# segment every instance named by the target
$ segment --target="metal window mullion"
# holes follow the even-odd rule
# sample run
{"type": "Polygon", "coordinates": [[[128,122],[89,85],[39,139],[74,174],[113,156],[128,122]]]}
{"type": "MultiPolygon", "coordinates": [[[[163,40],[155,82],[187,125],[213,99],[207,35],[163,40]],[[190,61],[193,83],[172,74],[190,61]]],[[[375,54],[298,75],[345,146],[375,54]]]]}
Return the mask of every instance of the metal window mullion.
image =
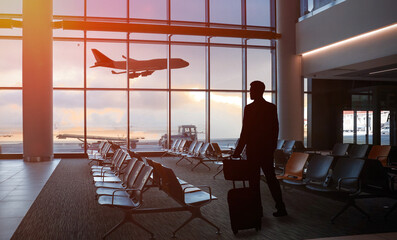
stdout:
{"type": "Polygon", "coordinates": [[[206,60],[205,58],[206,64],[206,80],[205,84],[206,90],[206,126],[205,140],[210,143],[211,120],[211,106],[210,108],[211,100],[210,96],[211,94],[211,84],[210,70],[211,66],[210,61],[210,38],[207,38],[206,55],[206,60]]]}
{"type": "MultiPolygon", "coordinates": [[[[167,52],[167,92],[168,96],[167,101],[167,148],[170,148],[171,144],[171,120],[172,122],[171,115],[171,103],[172,98],[171,93],[171,71],[170,67],[171,49],[171,35],[169,35],[167,41],[167,47],[168,45],[167,52]]],[[[171,23],[171,0],[167,0],[167,20],[169,26],[171,23]]]]}
{"type": "MultiPolygon", "coordinates": [[[[87,66],[87,32],[88,31],[84,30],[84,41],[83,45],[84,45],[83,49],[84,53],[83,61],[84,67],[83,66],[84,72],[84,98],[83,102],[84,106],[84,149],[84,153],[87,153],[87,66]]],[[[86,21],[87,13],[87,0],[84,0],[84,21],[86,21]]]]}
{"type": "MultiPolygon", "coordinates": [[[[130,143],[130,93],[129,88],[130,90],[129,71],[130,51],[130,35],[129,31],[126,35],[127,40],[126,45],[127,43],[127,49],[126,57],[127,55],[126,64],[126,68],[127,88],[127,92],[126,90],[127,96],[127,149],[130,149],[131,144],[130,143]]],[[[126,4],[127,4],[126,10],[127,12],[127,23],[131,22],[130,21],[129,11],[130,5],[130,0],[127,0],[126,4]]]]}

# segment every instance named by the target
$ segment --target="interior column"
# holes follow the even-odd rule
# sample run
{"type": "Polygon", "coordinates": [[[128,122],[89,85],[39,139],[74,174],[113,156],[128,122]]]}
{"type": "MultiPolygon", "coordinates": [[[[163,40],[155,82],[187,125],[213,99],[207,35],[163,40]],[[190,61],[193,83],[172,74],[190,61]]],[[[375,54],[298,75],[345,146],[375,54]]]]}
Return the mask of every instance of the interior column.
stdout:
{"type": "Polygon", "coordinates": [[[276,0],[277,20],[277,32],[283,36],[277,42],[277,101],[280,127],[279,138],[289,140],[303,140],[303,127],[304,123],[303,114],[303,86],[301,76],[301,57],[296,54],[295,42],[296,37],[295,30],[295,25],[299,17],[299,13],[300,9],[299,4],[299,0],[276,0]]]}
{"type": "Polygon", "coordinates": [[[52,160],[53,156],[53,101],[52,68],[52,46],[52,21],[53,7],[52,0],[24,0],[23,3],[23,144],[24,154],[23,152],[24,161],[45,161],[52,160]]]}

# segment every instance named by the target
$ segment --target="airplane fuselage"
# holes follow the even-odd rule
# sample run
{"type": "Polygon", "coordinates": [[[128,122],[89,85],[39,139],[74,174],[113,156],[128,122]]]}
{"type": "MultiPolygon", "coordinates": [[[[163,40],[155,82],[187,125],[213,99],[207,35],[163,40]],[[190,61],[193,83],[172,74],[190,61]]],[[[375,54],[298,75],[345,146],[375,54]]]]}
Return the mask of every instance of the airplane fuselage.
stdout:
{"type": "MultiPolygon", "coordinates": [[[[129,71],[132,72],[147,71],[162,70],[167,69],[167,59],[163,58],[163,59],[140,60],[133,60],[133,59],[129,61],[129,71]]],[[[188,66],[187,62],[179,58],[172,58],[170,62],[170,68],[173,69],[182,68],[188,66]]],[[[115,69],[126,70],[126,61],[113,61],[113,63],[105,64],[107,65],[102,67],[105,67],[113,68],[115,69]]]]}

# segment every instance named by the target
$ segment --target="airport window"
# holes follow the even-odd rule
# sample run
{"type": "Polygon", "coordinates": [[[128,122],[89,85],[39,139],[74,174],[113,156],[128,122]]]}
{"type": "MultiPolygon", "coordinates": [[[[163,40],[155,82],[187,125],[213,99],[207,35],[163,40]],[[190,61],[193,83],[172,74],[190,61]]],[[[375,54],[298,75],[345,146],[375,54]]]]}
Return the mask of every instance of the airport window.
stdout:
{"type": "Polygon", "coordinates": [[[23,149],[22,140],[22,92],[19,90],[6,90],[0,89],[0,112],[2,113],[0,119],[0,154],[15,154],[22,153],[23,149]]]}
{"type": "Polygon", "coordinates": [[[236,90],[242,88],[242,50],[243,49],[239,48],[212,47],[211,47],[210,51],[211,57],[210,61],[211,69],[211,89],[231,89],[236,90]]]}
{"type": "MultiPolygon", "coordinates": [[[[136,76],[132,76],[134,72],[130,73],[130,88],[158,88],[165,89],[167,86],[167,64],[166,66],[167,52],[168,48],[166,44],[150,44],[132,43],[129,50],[130,54],[130,58],[137,60],[143,60],[145,61],[153,59],[163,59],[163,63],[159,63],[160,65],[165,64],[165,69],[156,71],[149,71],[151,70],[144,71],[140,70],[135,72],[136,76]],[[142,76],[138,76],[138,72],[143,72],[142,76]]],[[[125,73],[120,76],[125,78],[125,73]]],[[[134,65],[132,62],[130,65],[134,65]]],[[[118,72],[122,72],[120,69],[118,72]]]]}
{"type": "Polygon", "coordinates": [[[214,92],[210,94],[210,105],[211,113],[210,117],[211,125],[211,141],[222,143],[228,140],[235,142],[237,136],[239,136],[242,124],[242,94],[240,93],[214,92]]]}
{"type": "Polygon", "coordinates": [[[84,65],[84,48],[83,43],[79,42],[59,41],[54,41],[53,46],[53,87],[77,87],[82,88],[84,85],[84,68],[80,67],[84,65]]]}
{"type": "Polygon", "coordinates": [[[0,63],[0,70],[1,74],[0,79],[0,87],[22,87],[22,41],[8,40],[1,40],[0,49],[1,54],[0,63]]]}
{"type": "Polygon", "coordinates": [[[241,1],[239,0],[211,0],[210,3],[210,15],[211,17],[210,22],[213,23],[237,24],[241,24],[241,1]]]}
{"type": "Polygon", "coordinates": [[[193,89],[205,89],[205,75],[206,71],[205,64],[205,47],[203,46],[172,45],[171,58],[179,58],[183,59],[189,63],[189,67],[177,66],[171,70],[172,88],[193,89]]]}
{"type": "Polygon", "coordinates": [[[165,0],[130,0],[130,17],[133,18],[147,19],[166,20],[167,18],[167,1],[165,0]]]}
{"type": "Polygon", "coordinates": [[[83,91],[54,90],[53,95],[53,116],[54,148],[54,153],[77,152],[84,152],[84,95],[83,91]]]}
{"type": "MultiPolygon", "coordinates": [[[[191,137],[201,140],[217,141],[222,146],[232,146],[239,136],[244,104],[250,102],[248,91],[250,82],[255,79],[263,80],[266,85],[265,100],[275,103],[276,90],[275,79],[272,73],[274,59],[270,40],[180,35],[171,35],[152,33],[134,33],[53,29],[53,107],[54,153],[84,153],[84,140],[87,140],[89,151],[101,139],[111,139],[124,145],[129,138],[129,147],[139,151],[158,151],[168,131],[172,137],[187,133],[191,137]],[[117,68],[95,66],[98,56],[125,64],[128,56],[130,65],[135,61],[141,62],[153,60],[166,61],[168,57],[182,60],[177,67],[149,69],[130,71],[127,77],[125,67],[117,68]],[[93,48],[103,54],[94,55],[93,48]]],[[[148,23],[198,26],[203,27],[209,21],[207,25],[214,27],[232,26],[236,28],[269,29],[271,24],[273,0],[250,0],[242,1],[210,0],[206,7],[206,0],[120,0],[113,1],[103,0],[73,0],[69,1],[53,0],[54,21],[71,20],[83,21],[85,16],[88,21],[148,23]],[[242,15],[245,10],[247,18],[245,23],[242,15]],[[166,12],[169,7],[170,15],[166,12]]],[[[9,118],[0,118],[0,145],[3,153],[23,153],[22,140],[22,28],[0,29],[0,48],[3,57],[0,61],[0,97],[3,103],[1,109],[9,118]]],[[[10,14],[22,14],[22,0],[0,3],[1,14],[10,14]]],[[[22,15],[16,15],[9,18],[22,20],[22,15]]]]}

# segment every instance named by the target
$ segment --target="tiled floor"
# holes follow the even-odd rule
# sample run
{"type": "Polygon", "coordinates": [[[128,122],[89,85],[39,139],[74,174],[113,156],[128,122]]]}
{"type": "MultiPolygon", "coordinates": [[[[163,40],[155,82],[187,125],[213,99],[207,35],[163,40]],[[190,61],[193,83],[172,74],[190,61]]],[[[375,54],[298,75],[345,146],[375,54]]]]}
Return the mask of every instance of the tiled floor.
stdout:
{"type": "Polygon", "coordinates": [[[36,198],[45,184],[60,161],[58,158],[50,162],[28,163],[24,162],[21,160],[0,160],[0,240],[6,239],[10,239],[14,232],[36,198]]]}

